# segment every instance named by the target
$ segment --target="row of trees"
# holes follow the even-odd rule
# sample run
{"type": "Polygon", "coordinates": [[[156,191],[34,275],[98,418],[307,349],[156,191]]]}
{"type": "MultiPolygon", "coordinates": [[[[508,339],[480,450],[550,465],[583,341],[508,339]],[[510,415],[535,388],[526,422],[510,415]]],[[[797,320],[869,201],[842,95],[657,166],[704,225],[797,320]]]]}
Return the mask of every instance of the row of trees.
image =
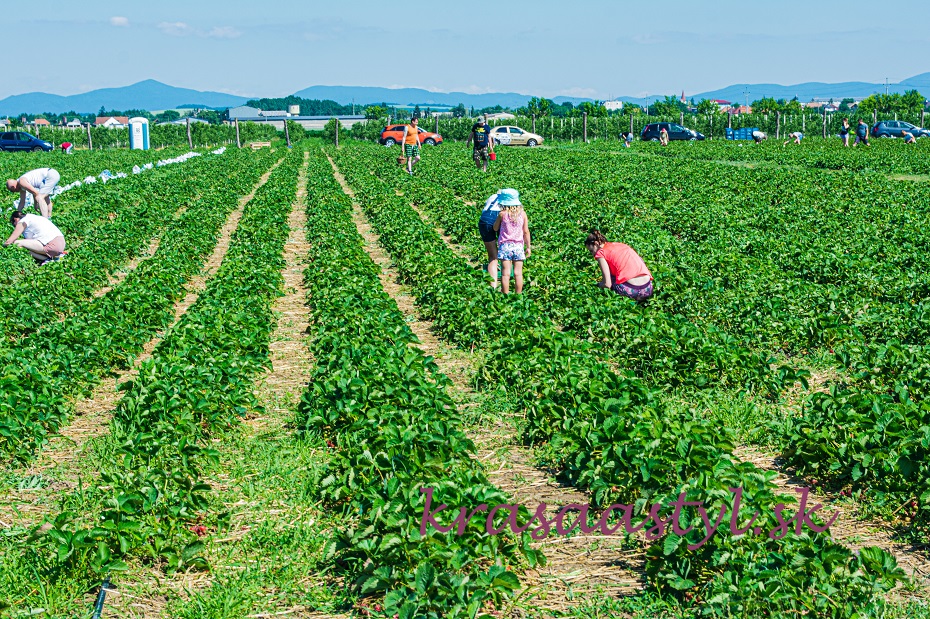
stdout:
{"type": "Polygon", "coordinates": [[[914,114],[926,108],[927,102],[922,94],[915,90],[909,90],[902,94],[895,93],[887,94],[878,94],[872,95],[862,100],[859,105],[859,109],[864,112],[870,113],[873,111],[880,113],[914,114]]]}
{"type": "Polygon", "coordinates": [[[115,116],[136,117],[143,117],[154,123],[170,122],[188,117],[201,119],[212,124],[220,124],[224,119],[224,113],[210,109],[192,109],[181,112],[174,110],[166,110],[158,114],[143,109],[109,110],[102,106],[96,114],[88,113],[79,113],[72,111],[61,113],[22,114],[14,117],[18,120],[24,119],[30,123],[37,119],[46,119],[53,125],[64,125],[73,120],[77,120],[83,124],[93,124],[97,117],[115,116]]]}
{"type": "MultiPolygon", "coordinates": [[[[356,105],[343,105],[331,100],[324,100],[308,99],[292,95],[284,98],[266,98],[249,100],[246,105],[262,110],[288,110],[291,105],[298,105],[300,109],[299,115],[312,116],[335,116],[356,114],[356,105]]],[[[362,106],[357,106],[360,111],[362,106]]]]}

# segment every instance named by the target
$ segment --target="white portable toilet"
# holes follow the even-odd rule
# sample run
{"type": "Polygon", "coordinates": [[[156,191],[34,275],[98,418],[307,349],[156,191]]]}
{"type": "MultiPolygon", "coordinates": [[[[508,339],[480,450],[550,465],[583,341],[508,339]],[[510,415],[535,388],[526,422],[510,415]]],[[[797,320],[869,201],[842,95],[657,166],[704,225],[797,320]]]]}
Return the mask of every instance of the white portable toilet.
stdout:
{"type": "Polygon", "coordinates": [[[147,119],[143,117],[134,117],[129,120],[129,137],[130,149],[141,150],[149,150],[150,146],[149,133],[149,123],[147,119]]]}

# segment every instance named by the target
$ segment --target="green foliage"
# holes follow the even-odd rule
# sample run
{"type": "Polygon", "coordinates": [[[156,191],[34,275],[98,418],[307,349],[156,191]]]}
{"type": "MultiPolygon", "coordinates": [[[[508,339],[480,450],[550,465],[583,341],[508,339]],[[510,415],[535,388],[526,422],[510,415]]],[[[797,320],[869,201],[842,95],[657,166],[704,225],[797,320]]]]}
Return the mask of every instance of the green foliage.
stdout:
{"type": "Polygon", "coordinates": [[[684,111],[687,111],[687,106],[674,96],[666,96],[663,100],[657,101],[650,106],[650,111],[653,115],[660,116],[675,116],[684,111]]]}
{"type": "Polygon", "coordinates": [[[377,120],[384,119],[388,116],[389,110],[388,108],[376,105],[371,106],[367,106],[365,109],[365,115],[366,119],[371,120],[377,120]]]}
{"type": "Polygon", "coordinates": [[[881,114],[898,113],[916,113],[923,109],[925,98],[916,90],[912,89],[904,93],[874,94],[867,97],[860,102],[859,108],[860,112],[871,114],[874,110],[881,114]]]}
{"type": "Polygon", "coordinates": [[[773,114],[782,110],[783,105],[771,97],[766,97],[761,99],[753,101],[750,106],[754,113],[761,114],[773,114]]]}
{"type": "Polygon", "coordinates": [[[702,99],[697,105],[697,110],[698,114],[708,115],[712,115],[721,113],[718,105],[715,101],[707,99],[702,99]]]}
{"type": "Polygon", "coordinates": [[[325,142],[335,143],[337,132],[342,133],[342,127],[340,121],[336,118],[331,118],[323,128],[322,135],[325,142]]]}
{"type": "Polygon", "coordinates": [[[165,110],[165,111],[155,116],[155,121],[160,122],[170,122],[181,119],[180,113],[174,110],[165,110]]]}
{"type": "Polygon", "coordinates": [[[286,111],[292,105],[300,105],[300,115],[311,116],[353,115],[353,105],[343,105],[331,100],[322,100],[308,99],[291,95],[283,98],[265,98],[254,100],[249,100],[246,105],[262,110],[271,110],[286,111]]]}
{"type": "Polygon", "coordinates": [[[535,115],[540,118],[549,116],[552,112],[554,102],[548,99],[540,97],[532,97],[528,102],[526,107],[518,109],[517,113],[524,116],[531,116],[535,115]]]}

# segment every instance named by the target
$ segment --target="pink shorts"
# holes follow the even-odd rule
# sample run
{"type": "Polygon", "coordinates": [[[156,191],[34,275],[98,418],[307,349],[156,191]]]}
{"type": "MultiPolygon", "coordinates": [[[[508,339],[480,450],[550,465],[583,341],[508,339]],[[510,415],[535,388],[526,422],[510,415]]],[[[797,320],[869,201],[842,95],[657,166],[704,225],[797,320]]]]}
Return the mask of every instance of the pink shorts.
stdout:
{"type": "Polygon", "coordinates": [[[44,245],[44,252],[52,259],[59,257],[65,251],[65,240],[63,236],[58,236],[51,240],[48,244],[44,245]]]}

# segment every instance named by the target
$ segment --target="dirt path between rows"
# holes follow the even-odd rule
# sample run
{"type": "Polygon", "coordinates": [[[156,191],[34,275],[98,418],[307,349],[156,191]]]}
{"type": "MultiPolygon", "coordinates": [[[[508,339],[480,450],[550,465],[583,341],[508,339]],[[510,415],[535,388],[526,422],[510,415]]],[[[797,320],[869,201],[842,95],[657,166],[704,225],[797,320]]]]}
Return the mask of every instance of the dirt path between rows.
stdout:
{"type": "MultiPolygon", "coordinates": [[[[522,579],[527,588],[534,590],[527,598],[537,608],[562,611],[570,607],[574,596],[589,594],[615,597],[641,590],[644,554],[641,548],[624,548],[622,541],[604,537],[576,535],[572,537],[551,537],[533,545],[544,551],[548,561],[546,567],[527,571],[522,579]],[[544,593],[542,600],[534,597],[544,593]]],[[[494,422],[478,429],[467,428],[466,432],[478,446],[477,457],[482,463],[490,481],[520,504],[531,506],[546,503],[552,516],[562,506],[572,503],[589,504],[589,497],[576,489],[559,484],[549,473],[534,466],[532,452],[517,444],[515,422],[498,413],[494,422]]],[[[466,353],[450,349],[431,330],[431,322],[420,320],[411,290],[403,285],[390,257],[381,247],[378,234],[374,231],[351,188],[330,157],[335,177],[352,201],[354,223],[363,239],[366,252],[381,269],[379,277],[383,288],[406,317],[407,324],[420,341],[419,348],[426,354],[432,356],[443,374],[451,379],[457,392],[453,396],[463,413],[479,397],[469,383],[474,371],[474,359],[466,353]]]]}
{"type": "Polygon", "coordinates": [[[47,484],[38,489],[12,490],[13,497],[4,497],[0,510],[0,527],[35,523],[54,508],[58,493],[68,491],[76,487],[80,473],[93,470],[92,465],[75,463],[88,456],[88,441],[106,434],[112,411],[121,396],[120,385],[136,376],[141,365],[150,358],[154,349],[194,302],[205,287],[205,283],[220,266],[246,206],[280,163],[283,158],[269,168],[249,194],[241,198],[235,211],[229,215],[220,233],[219,240],[200,273],[186,284],[187,294],[174,305],[174,318],[170,326],[147,343],[131,369],[119,371],[98,383],[91,396],[76,402],[72,421],[51,439],[48,446],[24,473],[23,477],[42,476],[47,484]]]}

